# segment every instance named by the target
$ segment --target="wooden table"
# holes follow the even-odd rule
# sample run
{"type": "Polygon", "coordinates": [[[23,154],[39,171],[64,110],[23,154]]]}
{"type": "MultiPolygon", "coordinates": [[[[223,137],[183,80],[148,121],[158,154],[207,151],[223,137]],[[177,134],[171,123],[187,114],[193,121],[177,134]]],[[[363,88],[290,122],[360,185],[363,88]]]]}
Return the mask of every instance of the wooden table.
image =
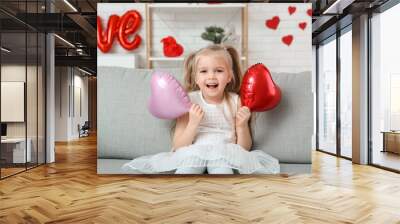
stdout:
{"type": "Polygon", "coordinates": [[[384,131],[380,132],[383,133],[383,151],[381,152],[390,152],[398,154],[400,154],[400,131],[384,131]]]}

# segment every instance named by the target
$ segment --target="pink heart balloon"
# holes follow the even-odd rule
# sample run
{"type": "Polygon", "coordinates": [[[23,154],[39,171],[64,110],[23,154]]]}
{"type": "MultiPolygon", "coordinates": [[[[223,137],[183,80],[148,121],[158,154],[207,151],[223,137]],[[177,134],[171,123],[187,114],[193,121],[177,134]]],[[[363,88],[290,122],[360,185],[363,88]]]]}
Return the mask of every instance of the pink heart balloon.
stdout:
{"type": "Polygon", "coordinates": [[[148,104],[148,108],[151,114],[158,118],[165,119],[174,119],[180,116],[189,111],[191,104],[190,100],[187,94],[179,82],[171,75],[167,73],[159,71],[155,71],[152,75],[151,84],[151,93],[150,98],[148,104]]]}

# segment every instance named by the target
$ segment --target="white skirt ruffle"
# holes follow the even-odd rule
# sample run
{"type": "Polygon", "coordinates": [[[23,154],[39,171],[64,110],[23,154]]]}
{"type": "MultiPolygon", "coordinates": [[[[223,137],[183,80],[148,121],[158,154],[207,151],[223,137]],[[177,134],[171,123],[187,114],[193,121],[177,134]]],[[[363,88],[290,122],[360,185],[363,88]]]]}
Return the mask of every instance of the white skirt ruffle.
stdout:
{"type": "Polygon", "coordinates": [[[122,170],[132,170],[138,173],[144,173],[148,174],[161,173],[175,170],[179,168],[192,167],[226,167],[236,169],[241,174],[250,174],[254,173],[263,174],[276,174],[280,172],[279,161],[273,157],[260,150],[248,151],[242,148],[240,145],[230,143],[226,144],[218,144],[214,145],[204,144],[196,144],[180,148],[174,152],[164,152],[156,154],[139,157],[123,165],[122,170]]]}

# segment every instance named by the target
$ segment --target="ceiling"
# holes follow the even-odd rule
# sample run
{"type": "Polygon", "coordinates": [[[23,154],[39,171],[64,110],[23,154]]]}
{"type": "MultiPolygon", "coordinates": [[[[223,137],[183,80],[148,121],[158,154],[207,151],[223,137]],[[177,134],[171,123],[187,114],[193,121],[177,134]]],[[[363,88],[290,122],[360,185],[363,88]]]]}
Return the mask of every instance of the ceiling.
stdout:
{"type": "Polygon", "coordinates": [[[68,0],[72,7],[62,0],[0,0],[0,19],[2,34],[2,45],[12,50],[1,60],[14,63],[25,63],[26,58],[30,59],[36,57],[38,51],[44,49],[44,44],[38,43],[36,39],[43,40],[36,37],[39,33],[48,32],[53,32],[58,35],[55,39],[55,43],[56,65],[74,65],[86,70],[93,74],[96,74],[96,59],[97,55],[96,46],[96,6],[98,1],[92,0],[68,0]],[[19,34],[24,32],[27,31],[27,36],[19,34]],[[54,13],[47,13],[51,10],[54,13]],[[66,40],[69,44],[62,40],[66,40]]]}
{"type": "MultiPolygon", "coordinates": [[[[55,32],[60,38],[55,38],[56,50],[56,65],[74,65],[91,71],[95,73],[96,69],[97,46],[96,41],[96,9],[97,3],[106,2],[169,2],[167,1],[145,1],[119,0],[25,0],[0,0],[0,17],[1,29],[3,33],[2,38],[2,45],[13,49],[14,57],[33,53],[37,50],[36,35],[28,35],[27,41],[17,33],[28,31],[29,32],[55,32]],[[28,44],[27,50],[25,50],[25,40],[28,44]],[[51,7],[53,13],[48,13],[51,7]],[[72,44],[67,43],[61,39],[63,39],[72,44]]],[[[347,23],[351,23],[351,18],[360,14],[366,11],[378,7],[389,0],[294,0],[290,1],[278,0],[265,0],[263,1],[246,1],[250,2],[289,3],[312,3],[313,13],[313,25],[312,32],[314,45],[315,44],[334,33],[336,28],[337,21],[341,20],[341,26],[346,26],[347,23]]],[[[39,50],[43,47],[40,42],[39,50]]]]}

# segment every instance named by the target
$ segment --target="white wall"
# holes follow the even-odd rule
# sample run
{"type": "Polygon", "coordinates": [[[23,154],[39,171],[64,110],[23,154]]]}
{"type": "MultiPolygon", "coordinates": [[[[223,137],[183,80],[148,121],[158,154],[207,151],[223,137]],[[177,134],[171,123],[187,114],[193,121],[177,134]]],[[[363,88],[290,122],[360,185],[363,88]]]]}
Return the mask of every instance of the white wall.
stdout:
{"type": "Polygon", "coordinates": [[[69,106],[68,99],[69,101],[68,90],[69,82],[70,84],[68,73],[68,67],[56,67],[55,70],[55,141],[64,141],[68,140],[68,123],[67,123],[69,115],[69,111],[68,110],[69,106]]]}
{"type": "MultiPolygon", "coordinates": [[[[34,75],[36,78],[36,66],[29,66],[14,64],[7,65],[1,65],[1,81],[11,81],[26,82],[26,74],[28,75],[28,79],[33,82],[31,75],[34,75]]],[[[28,97],[27,102],[27,107],[31,106],[31,108],[27,109],[29,113],[27,113],[29,125],[28,123],[28,135],[34,131],[30,130],[36,130],[36,124],[32,124],[32,120],[36,122],[37,117],[35,112],[35,114],[32,113],[32,108],[37,109],[36,101],[34,105],[28,105],[30,103],[36,100],[36,88],[34,90],[29,87],[27,95],[28,97]],[[29,92],[31,90],[34,92],[29,92]]],[[[7,137],[25,137],[25,130],[26,122],[10,122],[7,126],[7,137]]],[[[36,85],[36,80],[34,83],[30,83],[36,85]]],[[[6,108],[2,108],[2,110],[6,110],[6,108]]]]}
{"type": "MultiPolygon", "coordinates": [[[[241,20],[241,8],[221,8],[217,9],[197,8],[178,9],[169,10],[163,9],[154,9],[152,13],[153,16],[152,55],[156,57],[162,57],[163,55],[162,48],[163,50],[163,45],[161,42],[162,38],[169,36],[173,36],[184,48],[184,56],[212,43],[212,42],[204,40],[199,36],[205,31],[205,27],[213,25],[224,28],[226,32],[229,27],[233,27],[237,35],[241,36],[242,27],[241,20]]],[[[241,45],[240,42],[234,45],[238,52],[241,53],[241,45]]],[[[159,62],[154,65],[161,68],[165,62],[159,62]]],[[[176,65],[181,65],[183,61],[182,62],[176,65]]]]}
{"type": "MultiPolygon", "coordinates": [[[[30,147],[32,152],[32,157],[36,163],[36,156],[38,152],[39,163],[44,163],[45,138],[44,140],[45,131],[44,102],[45,98],[44,93],[45,93],[44,84],[44,74],[41,66],[33,66],[29,65],[27,66],[19,64],[3,64],[1,67],[1,71],[2,81],[17,81],[26,83],[26,108],[22,108],[22,112],[26,112],[27,119],[23,122],[7,122],[7,137],[12,138],[19,138],[27,136],[31,143],[30,147]]],[[[1,110],[5,110],[10,109],[2,107],[1,110]]],[[[2,95],[2,98],[7,96],[2,95]]]]}
{"type": "Polygon", "coordinates": [[[25,82],[5,82],[1,81],[1,108],[5,108],[1,110],[1,122],[25,122],[24,114],[25,90],[25,82]]]}
{"type": "MultiPolygon", "coordinates": [[[[307,15],[306,10],[311,8],[311,4],[307,4],[297,3],[298,4],[272,3],[265,4],[259,3],[252,3],[248,5],[248,45],[249,65],[256,63],[262,62],[269,68],[271,72],[296,72],[311,71],[311,59],[312,55],[311,36],[311,17],[307,15]],[[265,21],[275,16],[279,16],[281,21],[277,30],[268,29],[265,25],[265,21]],[[290,47],[283,44],[281,38],[291,33],[294,37],[294,40],[290,47]],[[288,14],[288,6],[297,6],[296,12],[292,15],[288,14]],[[301,30],[298,26],[298,22],[307,22],[306,30],[301,30]]],[[[169,9],[158,9],[152,9],[153,43],[152,50],[152,55],[157,56],[162,56],[162,45],[160,42],[161,38],[171,35],[177,39],[178,43],[182,44],[185,50],[183,55],[186,56],[191,52],[207,45],[212,42],[204,41],[200,36],[206,26],[217,25],[223,27],[235,27],[236,34],[241,35],[242,26],[240,9],[236,8],[232,9],[169,9]]],[[[141,3],[132,3],[128,4],[118,3],[98,3],[98,14],[103,20],[103,27],[105,27],[109,16],[115,14],[122,16],[125,12],[131,9],[135,9],[139,11],[143,18],[139,34],[142,38],[142,42],[139,48],[130,52],[123,49],[115,38],[113,49],[105,55],[98,49],[98,66],[106,65],[125,66],[132,60],[132,54],[138,55],[138,67],[144,68],[146,65],[146,33],[145,4],[141,3]],[[126,55],[125,60],[123,55],[126,55]]],[[[154,67],[182,67],[183,61],[179,62],[164,62],[154,63],[154,67]]],[[[241,44],[235,45],[240,52],[241,44]]]]}
{"type": "MultiPolygon", "coordinates": [[[[20,65],[16,64],[14,65],[10,64],[8,65],[2,65],[1,68],[1,81],[18,81],[27,83],[26,82],[26,68],[28,72],[28,74],[32,74],[33,67],[31,66],[25,67],[25,65],[20,65]]],[[[10,122],[12,123],[7,123],[7,136],[10,137],[25,137],[25,126],[26,126],[25,122],[10,122]]],[[[7,108],[1,108],[1,110],[5,110],[7,108]]]]}
{"type": "Polygon", "coordinates": [[[56,67],[55,96],[55,118],[56,122],[55,133],[55,141],[67,141],[78,138],[78,130],[77,128],[78,124],[83,125],[84,122],[88,120],[88,80],[87,76],[83,76],[84,74],[78,70],[70,67],[56,67]],[[81,90],[82,117],[76,105],[79,104],[75,96],[78,93],[75,91],[77,88],[81,90]]]}
{"type": "Polygon", "coordinates": [[[79,107],[78,109],[77,104],[79,104],[77,97],[76,98],[77,95],[74,96],[75,101],[75,105],[74,107],[75,113],[72,113],[73,117],[72,122],[71,128],[72,126],[71,134],[73,138],[75,138],[79,137],[78,129],[77,128],[78,124],[83,125],[85,121],[88,121],[88,77],[86,76],[82,76],[83,73],[80,73],[76,74],[77,70],[75,70],[74,80],[75,92],[74,94],[78,94],[77,92],[77,88],[79,88],[81,93],[80,92],[81,98],[80,96],[81,114],[79,111],[79,107]]]}
{"type": "Polygon", "coordinates": [[[311,71],[312,65],[312,56],[311,17],[307,15],[306,10],[312,7],[310,3],[305,4],[303,3],[292,4],[280,3],[273,3],[265,4],[253,3],[249,5],[249,46],[249,65],[260,62],[264,63],[272,72],[296,72],[311,71]],[[265,25],[265,20],[275,16],[280,16],[280,23],[277,30],[268,29],[265,25]],[[281,38],[289,34],[294,35],[294,40],[290,46],[283,44],[281,38]],[[294,6],[297,8],[295,14],[289,15],[288,11],[288,6],[294,6]],[[298,24],[305,21],[307,25],[305,30],[299,29],[298,24]]]}

